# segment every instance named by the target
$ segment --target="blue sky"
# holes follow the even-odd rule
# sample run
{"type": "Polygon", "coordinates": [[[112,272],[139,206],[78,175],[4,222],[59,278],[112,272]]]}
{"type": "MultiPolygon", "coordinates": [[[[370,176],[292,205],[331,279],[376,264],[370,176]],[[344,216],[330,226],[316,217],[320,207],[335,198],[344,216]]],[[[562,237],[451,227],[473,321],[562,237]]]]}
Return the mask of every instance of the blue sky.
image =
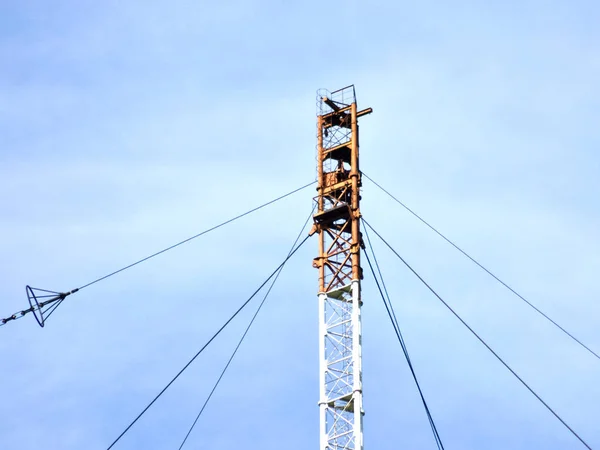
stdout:
{"type": "MultiPolygon", "coordinates": [[[[594,2],[439,2],[348,1],[341,4],[242,1],[198,2],[36,1],[0,2],[0,245],[1,317],[26,307],[24,285],[60,290],[71,289],[315,179],[315,91],[356,84],[359,106],[375,108],[361,123],[362,168],[594,349],[600,350],[597,269],[600,265],[598,156],[600,107],[599,6],[594,2]]],[[[105,449],[146,404],[281,261],[312,206],[309,190],[70,297],[42,330],[31,317],[1,328],[2,396],[0,411],[2,449],[105,449]]],[[[188,442],[188,448],[316,449],[318,443],[317,274],[310,264],[318,245],[313,239],[290,262],[230,370],[188,442]]],[[[444,444],[449,449],[575,449],[583,447],[379,244],[375,245],[412,358],[444,444]]],[[[362,213],[438,291],[592,447],[599,447],[600,363],[567,339],[365,181],[362,213]]],[[[435,448],[424,413],[371,278],[363,286],[364,314],[365,448],[435,448]]],[[[248,321],[249,310],[220,337],[115,448],[130,449],[177,448],[248,321]]]]}

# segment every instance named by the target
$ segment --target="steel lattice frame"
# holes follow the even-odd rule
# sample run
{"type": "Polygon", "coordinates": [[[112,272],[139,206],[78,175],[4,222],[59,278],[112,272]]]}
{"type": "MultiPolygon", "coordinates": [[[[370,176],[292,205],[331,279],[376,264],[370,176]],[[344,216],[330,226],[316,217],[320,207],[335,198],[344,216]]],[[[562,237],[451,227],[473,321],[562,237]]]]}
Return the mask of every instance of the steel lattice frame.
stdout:
{"type": "Polygon", "coordinates": [[[358,160],[358,117],[370,113],[371,108],[357,112],[354,86],[350,86],[334,92],[319,91],[318,100],[317,135],[317,212],[314,217],[314,231],[319,233],[319,255],[312,264],[319,269],[319,324],[320,390],[320,450],[330,450],[363,449],[362,418],[364,414],[362,403],[361,323],[361,288],[362,270],[360,266],[360,251],[361,247],[359,193],[361,184],[358,160]]]}

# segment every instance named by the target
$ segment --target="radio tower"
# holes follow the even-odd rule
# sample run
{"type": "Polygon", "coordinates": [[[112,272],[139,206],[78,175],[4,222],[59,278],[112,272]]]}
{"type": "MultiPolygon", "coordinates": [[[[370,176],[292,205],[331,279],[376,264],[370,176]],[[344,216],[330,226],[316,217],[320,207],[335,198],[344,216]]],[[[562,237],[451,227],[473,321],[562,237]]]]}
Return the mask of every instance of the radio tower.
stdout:
{"type": "Polygon", "coordinates": [[[319,256],[314,259],[313,266],[319,269],[319,310],[320,412],[320,450],[363,449],[362,361],[361,348],[361,288],[362,270],[360,264],[360,251],[362,244],[360,229],[360,187],[358,118],[372,112],[371,108],[358,112],[354,85],[330,93],[324,90],[318,91],[317,144],[317,212],[314,216],[314,230],[319,236],[319,256]]]}

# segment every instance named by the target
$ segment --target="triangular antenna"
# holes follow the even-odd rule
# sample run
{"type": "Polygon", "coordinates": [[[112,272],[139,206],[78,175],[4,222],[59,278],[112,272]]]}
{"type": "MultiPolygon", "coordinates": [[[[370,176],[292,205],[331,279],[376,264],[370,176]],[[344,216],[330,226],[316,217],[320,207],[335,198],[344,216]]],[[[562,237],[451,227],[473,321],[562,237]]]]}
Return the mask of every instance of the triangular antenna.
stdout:
{"type": "Polygon", "coordinates": [[[21,311],[21,316],[26,314],[32,312],[40,327],[44,327],[46,318],[44,314],[48,309],[44,312],[43,308],[58,301],[62,301],[69,295],[79,290],[77,289],[64,293],[43,289],[31,287],[27,284],[26,291],[30,308],[27,310],[21,311]]]}

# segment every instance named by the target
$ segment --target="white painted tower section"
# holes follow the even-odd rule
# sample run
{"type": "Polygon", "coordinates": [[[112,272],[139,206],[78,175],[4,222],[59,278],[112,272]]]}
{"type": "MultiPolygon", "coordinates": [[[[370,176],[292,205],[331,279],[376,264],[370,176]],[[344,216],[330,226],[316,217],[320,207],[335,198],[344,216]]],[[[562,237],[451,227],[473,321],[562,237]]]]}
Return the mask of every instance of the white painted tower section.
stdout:
{"type": "Polygon", "coordinates": [[[320,380],[321,384],[320,411],[320,450],[344,450],[348,449],[363,450],[363,444],[362,372],[361,361],[361,309],[360,280],[353,280],[350,285],[329,292],[319,294],[320,380]]]}

